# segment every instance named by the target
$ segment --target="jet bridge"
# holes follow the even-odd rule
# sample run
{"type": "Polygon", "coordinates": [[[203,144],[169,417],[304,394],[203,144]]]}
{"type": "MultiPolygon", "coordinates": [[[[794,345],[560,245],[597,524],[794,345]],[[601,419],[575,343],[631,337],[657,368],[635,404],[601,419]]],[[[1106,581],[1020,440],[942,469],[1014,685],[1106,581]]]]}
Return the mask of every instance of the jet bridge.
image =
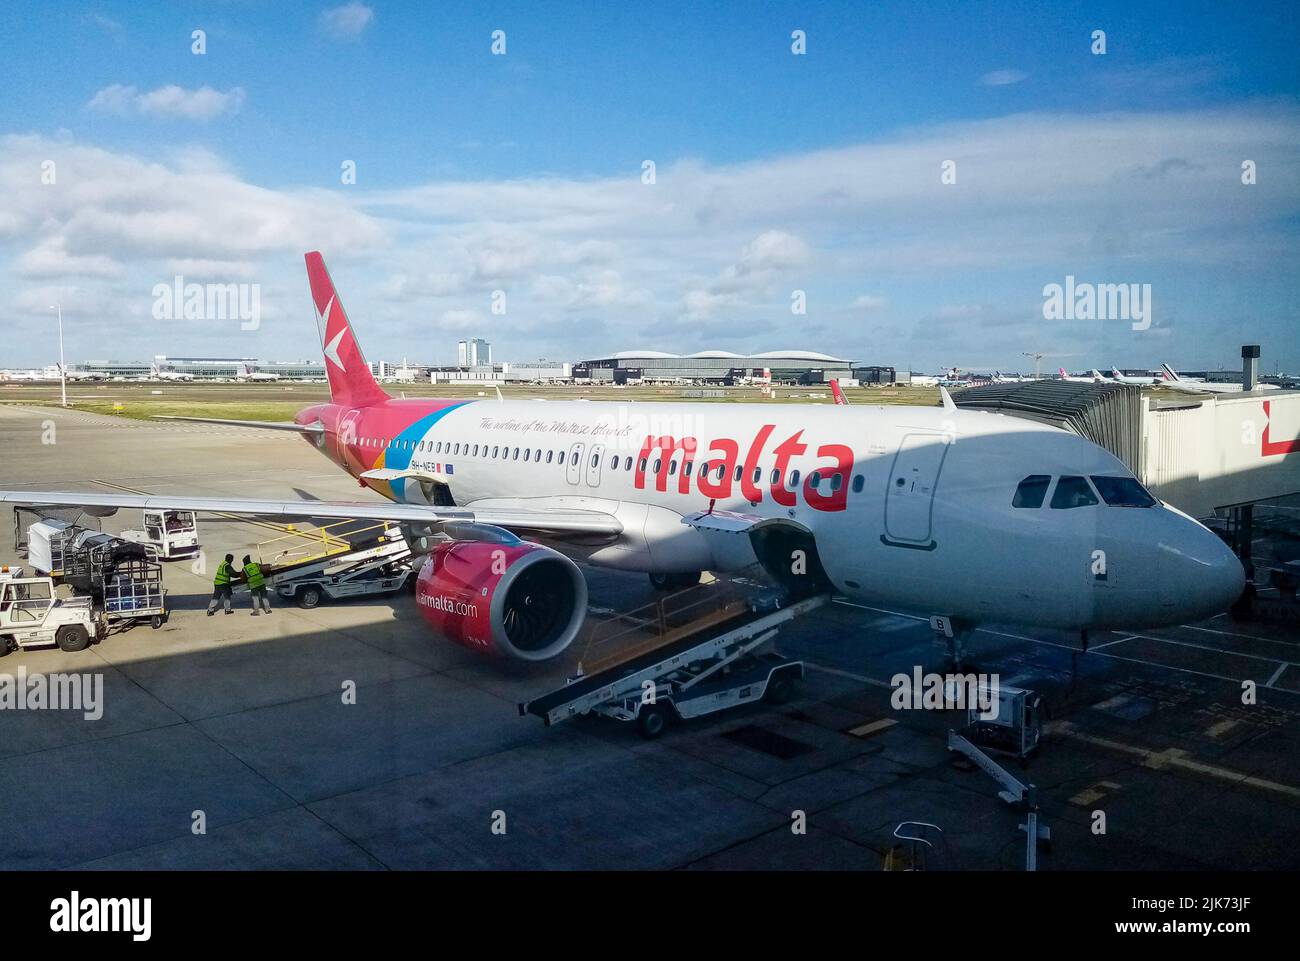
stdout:
{"type": "Polygon", "coordinates": [[[1273,390],[1201,395],[1177,394],[1130,385],[1037,381],[1026,383],[971,388],[952,395],[958,407],[1001,411],[1073,431],[1113,452],[1157,496],[1193,517],[1206,518],[1227,510],[1300,493],[1300,392],[1273,390]]]}

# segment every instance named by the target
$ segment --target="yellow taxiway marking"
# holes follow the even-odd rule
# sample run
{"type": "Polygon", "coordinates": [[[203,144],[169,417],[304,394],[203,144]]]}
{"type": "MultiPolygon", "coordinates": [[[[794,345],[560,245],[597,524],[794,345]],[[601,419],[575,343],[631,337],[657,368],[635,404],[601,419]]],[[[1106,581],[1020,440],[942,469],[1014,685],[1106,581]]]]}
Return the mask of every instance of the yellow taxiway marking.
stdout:
{"type": "Polygon", "coordinates": [[[1245,774],[1228,768],[1199,761],[1193,758],[1185,750],[1170,748],[1159,752],[1112,740],[1085,734],[1077,730],[1070,722],[1060,721],[1047,725],[1051,733],[1059,734],[1100,747],[1138,757],[1146,767],[1156,770],[1175,768],[1300,799],[1300,788],[1274,781],[1245,774]]]}
{"type": "Polygon", "coordinates": [[[1239,722],[1237,719],[1224,719],[1213,724],[1204,731],[1205,735],[1212,738],[1216,738],[1237,726],[1239,722]]]}
{"type": "Polygon", "coordinates": [[[884,718],[875,721],[869,722],[849,730],[848,733],[859,738],[864,738],[880,732],[889,728],[897,724],[896,720],[889,718],[884,718]]]}
{"type": "Polygon", "coordinates": [[[1098,801],[1113,792],[1121,789],[1121,785],[1115,782],[1103,781],[1092,785],[1070,798],[1068,802],[1083,807],[1090,807],[1098,801]]]}

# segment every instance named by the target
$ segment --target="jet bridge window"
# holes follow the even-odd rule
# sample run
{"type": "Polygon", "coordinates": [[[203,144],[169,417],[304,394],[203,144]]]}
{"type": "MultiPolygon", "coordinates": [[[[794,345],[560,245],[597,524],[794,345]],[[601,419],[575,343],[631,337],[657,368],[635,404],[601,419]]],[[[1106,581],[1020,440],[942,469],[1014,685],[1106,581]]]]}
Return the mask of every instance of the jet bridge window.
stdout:
{"type": "Polygon", "coordinates": [[[1084,477],[1066,475],[1059,479],[1051,500],[1051,508],[1056,509],[1070,509],[1079,507],[1096,505],[1099,501],[1084,477]]]}
{"type": "Polygon", "coordinates": [[[1013,499],[1013,508],[1041,508],[1051,480],[1050,475],[1030,475],[1019,483],[1013,499]]]}
{"type": "Polygon", "coordinates": [[[1127,507],[1155,507],[1156,501],[1135,478],[1092,475],[1091,480],[1105,502],[1110,506],[1127,507]]]}

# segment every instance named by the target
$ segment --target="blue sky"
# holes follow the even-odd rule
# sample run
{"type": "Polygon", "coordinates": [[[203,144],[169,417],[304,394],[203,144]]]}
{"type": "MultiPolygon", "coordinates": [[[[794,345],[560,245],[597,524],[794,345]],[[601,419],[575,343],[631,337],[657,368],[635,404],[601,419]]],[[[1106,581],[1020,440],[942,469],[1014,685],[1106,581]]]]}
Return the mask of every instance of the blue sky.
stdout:
{"type": "Polygon", "coordinates": [[[322,249],[370,355],[449,362],[462,335],[488,336],[503,359],[584,356],[627,347],[838,350],[864,362],[914,367],[1024,368],[1023,349],[1059,355],[1064,366],[1234,366],[1243,339],[1263,342],[1266,367],[1300,368],[1296,268],[1300,214],[1300,37],[1294,5],[1130,4],[611,4],[229,3],[9,3],[0,14],[0,47],[8,94],[0,118],[1,321],[21,334],[0,348],[0,367],[49,362],[41,333],[50,300],[64,302],[73,357],[230,354],[286,358],[315,354],[301,251],[322,249]],[[150,318],[153,287],[181,272],[187,281],[258,283],[264,314],[255,331],[221,319],[160,326],[150,318]],[[1133,331],[1124,321],[1048,322],[1041,317],[1042,288],[1069,275],[1099,283],[1151,283],[1153,330],[1133,331]],[[807,55],[791,55],[791,30],[807,31],[807,55]],[[1106,55],[1090,53],[1092,30],[1106,30],[1106,55]],[[1239,164],[1257,163],[1258,183],[1241,185],[1239,164]],[[955,160],[957,183],[940,184],[940,163],[955,160]],[[790,313],[792,291],[807,293],[807,315],[790,313]],[[206,30],[207,54],[191,53],[192,30],[206,30]],[[492,30],[505,30],[506,55],[491,55],[492,30]],[[357,183],[340,184],[340,163],[355,161],[357,183]],[[39,182],[44,160],[57,163],[57,184],[39,182]],[[506,314],[490,313],[492,292],[507,293],[506,314]],[[655,161],[656,184],[641,183],[642,161],[655,161]]]}

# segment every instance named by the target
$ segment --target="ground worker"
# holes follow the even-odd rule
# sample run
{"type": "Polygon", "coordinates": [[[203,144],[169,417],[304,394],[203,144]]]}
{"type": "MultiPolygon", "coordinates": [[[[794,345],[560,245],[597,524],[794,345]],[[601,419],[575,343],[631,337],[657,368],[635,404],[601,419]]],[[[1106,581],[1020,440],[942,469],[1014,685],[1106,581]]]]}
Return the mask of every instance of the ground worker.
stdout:
{"type": "Polygon", "coordinates": [[[218,568],[214,580],[214,589],[211,601],[207,609],[207,616],[214,615],[219,602],[224,603],[224,610],[227,615],[233,613],[231,604],[233,591],[232,583],[234,555],[228,553],[218,568]]]}
{"type": "Polygon", "coordinates": [[[243,559],[243,575],[247,583],[252,599],[253,606],[252,615],[257,617],[260,613],[259,604],[269,616],[272,612],[265,584],[265,577],[262,572],[259,565],[252,561],[248,554],[243,559]]]}

